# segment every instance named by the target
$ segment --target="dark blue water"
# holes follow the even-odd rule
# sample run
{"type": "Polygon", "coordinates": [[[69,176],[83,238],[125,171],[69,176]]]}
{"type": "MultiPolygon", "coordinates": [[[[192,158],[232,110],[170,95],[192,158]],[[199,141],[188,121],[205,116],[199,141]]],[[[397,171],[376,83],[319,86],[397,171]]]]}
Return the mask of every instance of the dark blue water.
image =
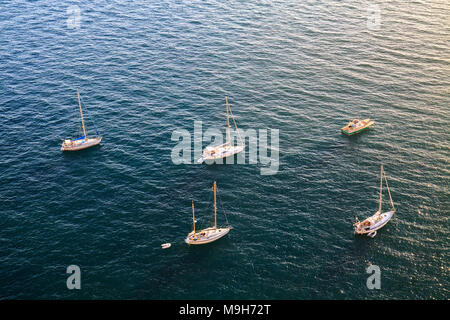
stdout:
{"type": "Polygon", "coordinates": [[[269,299],[449,299],[449,198],[450,120],[449,3],[445,0],[381,2],[378,28],[368,25],[371,1],[151,1],[3,1],[0,5],[0,216],[0,298],[7,299],[269,299]],[[171,158],[173,131],[183,129],[193,133],[194,121],[203,121],[203,129],[224,125],[225,99],[227,95],[240,129],[279,129],[280,167],[275,175],[261,175],[261,165],[175,165],[171,158]],[[191,200],[195,200],[199,224],[208,225],[212,218],[210,189],[215,179],[219,188],[219,224],[225,223],[224,210],[233,229],[225,238],[206,246],[189,247],[182,241],[191,229],[191,200]],[[353,236],[353,220],[371,215],[378,209],[379,167],[384,163],[397,213],[374,239],[353,236]],[[102,146],[69,155],[60,151],[61,138],[73,136],[80,126],[75,89],[79,89],[88,114],[87,127],[93,134],[93,119],[104,137],[102,146]],[[372,130],[351,138],[341,135],[340,128],[354,117],[375,119],[372,130]],[[81,290],[66,289],[66,267],[75,264],[81,268],[81,290]],[[381,290],[368,290],[366,268],[373,263],[381,268],[381,290]],[[70,20],[75,5],[80,11],[80,20],[70,20]],[[173,247],[163,251],[159,245],[170,241],[173,247]]]}

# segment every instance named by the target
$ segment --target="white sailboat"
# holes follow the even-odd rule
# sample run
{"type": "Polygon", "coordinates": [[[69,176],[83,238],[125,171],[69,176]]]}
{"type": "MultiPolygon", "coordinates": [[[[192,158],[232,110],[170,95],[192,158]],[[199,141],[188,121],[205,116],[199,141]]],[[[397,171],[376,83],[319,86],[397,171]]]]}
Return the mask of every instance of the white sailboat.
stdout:
{"type": "Polygon", "coordinates": [[[202,163],[206,160],[215,160],[225,158],[241,152],[245,149],[245,145],[243,142],[236,124],[236,122],[231,111],[231,109],[228,104],[228,100],[225,96],[226,101],[227,123],[226,134],[227,132],[227,139],[225,143],[221,145],[217,146],[210,146],[206,147],[203,151],[202,156],[197,162],[202,163]],[[230,114],[236,129],[237,135],[238,133],[239,144],[235,146],[231,144],[230,125],[229,118],[230,114]]]}
{"type": "Polygon", "coordinates": [[[378,230],[387,224],[390,220],[395,212],[395,207],[391,195],[386,176],[383,170],[383,165],[381,165],[380,184],[380,189],[379,208],[377,212],[372,216],[368,218],[361,222],[357,220],[354,224],[354,230],[355,234],[365,234],[373,238],[376,234],[378,230]],[[382,192],[383,176],[385,180],[386,185],[390,199],[392,210],[382,213],[382,192]]]}
{"type": "Polygon", "coordinates": [[[215,180],[213,185],[214,191],[214,226],[203,229],[199,231],[196,231],[195,226],[196,223],[194,209],[194,202],[192,202],[193,222],[193,231],[188,234],[185,240],[186,244],[192,244],[197,245],[209,243],[217,240],[226,235],[232,228],[231,226],[223,227],[217,227],[217,218],[216,195],[216,183],[215,180]]]}
{"type": "Polygon", "coordinates": [[[97,136],[93,137],[89,137],[86,135],[86,131],[85,127],[83,114],[80,97],[79,91],[77,89],[77,94],[82,124],[83,134],[81,137],[74,139],[64,139],[61,147],[61,151],[76,151],[84,149],[100,144],[102,138],[97,131],[97,136]]]}

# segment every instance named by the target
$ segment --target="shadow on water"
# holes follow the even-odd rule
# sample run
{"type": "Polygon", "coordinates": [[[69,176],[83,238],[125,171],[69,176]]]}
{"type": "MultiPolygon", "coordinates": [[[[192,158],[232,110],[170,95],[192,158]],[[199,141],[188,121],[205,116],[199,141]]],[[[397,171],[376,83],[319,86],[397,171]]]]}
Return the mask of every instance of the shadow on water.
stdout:
{"type": "Polygon", "coordinates": [[[348,135],[341,133],[341,135],[343,138],[347,138],[351,143],[356,143],[358,142],[365,137],[373,134],[375,129],[373,128],[369,128],[371,129],[368,129],[359,133],[352,135],[348,135]]]}
{"type": "Polygon", "coordinates": [[[95,155],[95,151],[99,151],[99,149],[103,147],[102,146],[100,143],[99,145],[93,146],[85,149],[74,151],[61,151],[64,157],[68,159],[75,159],[84,158],[87,156],[93,156],[95,155]]]}

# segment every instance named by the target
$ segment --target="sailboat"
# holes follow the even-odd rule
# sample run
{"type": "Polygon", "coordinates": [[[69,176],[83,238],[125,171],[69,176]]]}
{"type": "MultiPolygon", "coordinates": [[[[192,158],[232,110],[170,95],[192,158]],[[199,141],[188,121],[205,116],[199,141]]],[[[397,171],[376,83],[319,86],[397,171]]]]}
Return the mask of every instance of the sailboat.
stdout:
{"type": "Polygon", "coordinates": [[[217,217],[216,194],[216,182],[215,180],[213,185],[214,193],[214,226],[203,229],[199,231],[196,231],[195,226],[196,223],[194,209],[194,202],[192,201],[193,226],[193,231],[188,234],[185,240],[186,244],[193,244],[197,245],[209,243],[217,240],[226,235],[232,228],[231,226],[223,227],[217,227],[217,217]]]}
{"type": "Polygon", "coordinates": [[[383,169],[383,165],[381,165],[380,185],[379,208],[377,212],[372,216],[368,218],[361,222],[357,220],[354,224],[354,230],[355,234],[365,234],[373,238],[376,234],[376,231],[386,225],[390,220],[395,212],[395,207],[391,195],[386,176],[383,169]],[[389,195],[392,208],[390,211],[382,213],[382,194],[383,176],[386,182],[386,186],[389,195]]]}
{"type": "Polygon", "coordinates": [[[202,163],[206,160],[214,160],[228,157],[241,152],[244,150],[245,146],[240,135],[237,127],[236,122],[231,111],[231,109],[228,104],[228,99],[229,98],[225,97],[226,102],[227,124],[226,132],[227,136],[227,140],[224,144],[217,146],[210,146],[206,147],[203,151],[202,156],[197,162],[202,163]],[[237,132],[238,133],[239,143],[238,145],[234,146],[231,143],[231,139],[230,130],[231,128],[229,118],[230,114],[232,118],[237,132]]]}
{"type": "Polygon", "coordinates": [[[61,147],[61,151],[75,151],[84,149],[100,144],[102,138],[99,134],[97,130],[96,131],[97,135],[94,137],[88,137],[86,133],[82,108],[79,91],[77,89],[77,94],[79,107],[80,111],[83,134],[82,136],[74,139],[64,139],[61,147]]]}

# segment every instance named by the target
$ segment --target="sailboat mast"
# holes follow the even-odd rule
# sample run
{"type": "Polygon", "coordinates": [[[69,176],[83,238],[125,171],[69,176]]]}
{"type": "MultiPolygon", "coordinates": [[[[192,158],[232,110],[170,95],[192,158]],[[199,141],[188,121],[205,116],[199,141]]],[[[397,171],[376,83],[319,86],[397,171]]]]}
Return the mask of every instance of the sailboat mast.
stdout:
{"type": "Polygon", "coordinates": [[[226,101],[226,105],[227,119],[227,130],[226,128],[227,134],[227,142],[229,143],[231,142],[230,131],[231,126],[230,128],[229,117],[229,109],[227,96],[225,97],[226,101]]]}
{"type": "Polygon", "coordinates": [[[78,89],[77,90],[77,94],[78,100],[80,111],[81,118],[83,131],[85,137],[86,137],[86,133],[85,128],[83,115],[82,110],[80,98],[80,95],[78,89]]]}
{"type": "Polygon", "coordinates": [[[387,178],[385,173],[384,172],[384,176],[388,192],[389,195],[392,208],[392,209],[395,213],[395,209],[394,205],[390,191],[388,184],[387,178]]]}
{"type": "MultiPolygon", "coordinates": [[[[239,129],[238,128],[235,120],[230,107],[228,105],[228,101],[226,96],[226,98],[227,106],[229,110],[229,114],[231,115],[235,128],[236,131],[241,145],[243,145],[244,144],[242,140],[242,138],[239,132],[239,129]]],[[[229,121],[226,121],[228,122],[228,125],[230,128],[229,121]]]]}
{"type": "Polygon", "coordinates": [[[382,189],[383,173],[383,165],[381,165],[380,180],[380,192],[379,207],[379,211],[378,209],[379,214],[381,214],[382,202],[382,189]]]}
{"type": "Polygon", "coordinates": [[[193,232],[195,235],[195,220],[194,207],[194,203],[192,200],[192,204],[193,218],[193,232]]]}
{"type": "Polygon", "coordinates": [[[214,181],[214,228],[217,229],[217,225],[216,210],[216,181],[214,181]]]}

